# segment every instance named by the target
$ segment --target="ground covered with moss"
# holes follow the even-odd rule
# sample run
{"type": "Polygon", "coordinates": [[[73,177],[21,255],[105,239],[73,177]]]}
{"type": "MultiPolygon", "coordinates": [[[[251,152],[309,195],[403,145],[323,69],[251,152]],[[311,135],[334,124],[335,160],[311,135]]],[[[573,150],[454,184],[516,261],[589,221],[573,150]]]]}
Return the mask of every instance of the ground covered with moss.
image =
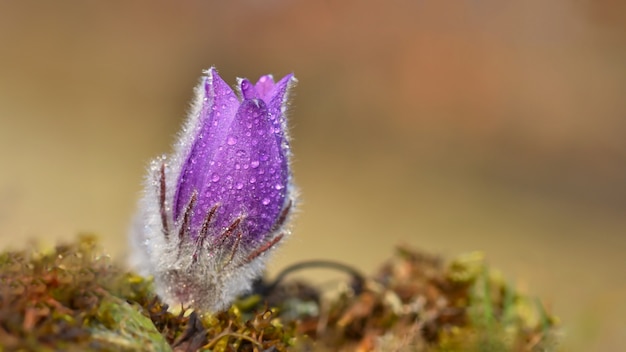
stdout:
{"type": "Polygon", "coordinates": [[[74,243],[62,245],[47,251],[24,250],[0,253],[0,351],[193,351],[200,350],[223,351],[283,351],[287,350],[356,351],[550,351],[558,349],[556,319],[545,310],[539,300],[521,295],[485,264],[482,254],[472,253],[447,261],[439,257],[405,247],[399,247],[394,255],[373,276],[363,276],[353,269],[352,278],[329,296],[313,285],[295,281],[259,282],[257,292],[240,300],[227,311],[217,314],[201,314],[185,308],[170,309],[153,294],[150,281],[125,271],[100,250],[94,237],[82,237],[74,243]]]}

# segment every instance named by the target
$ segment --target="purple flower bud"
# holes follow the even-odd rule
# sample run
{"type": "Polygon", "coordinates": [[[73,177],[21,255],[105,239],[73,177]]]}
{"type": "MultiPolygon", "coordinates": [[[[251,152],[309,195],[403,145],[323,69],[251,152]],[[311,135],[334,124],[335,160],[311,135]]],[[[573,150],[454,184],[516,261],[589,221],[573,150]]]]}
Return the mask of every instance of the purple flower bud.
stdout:
{"type": "Polygon", "coordinates": [[[225,309],[237,295],[249,290],[252,282],[263,270],[267,256],[290,232],[285,228],[296,198],[289,165],[290,152],[285,117],[288,90],[296,81],[292,74],[275,83],[271,76],[262,76],[255,85],[246,79],[239,79],[239,98],[213,69],[206,71],[196,91],[196,100],[171,155],[158,158],[151,163],[146,183],[146,187],[131,238],[134,247],[133,264],[142,274],[154,276],[157,292],[169,304],[182,304],[202,310],[215,311],[225,309]]]}

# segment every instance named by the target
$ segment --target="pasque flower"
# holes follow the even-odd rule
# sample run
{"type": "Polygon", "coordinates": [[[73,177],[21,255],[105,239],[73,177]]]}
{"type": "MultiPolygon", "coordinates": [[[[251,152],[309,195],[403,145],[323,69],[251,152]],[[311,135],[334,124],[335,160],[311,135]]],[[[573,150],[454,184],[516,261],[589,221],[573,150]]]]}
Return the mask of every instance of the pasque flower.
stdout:
{"type": "Polygon", "coordinates": [[[270,75],[261,77],[255,85],[246,79],[238,79],[237,95],[212,67],[205,72],[195,92],[196,98],[171,155],[159,157],[151,163],[131,238],[134,250],[131,260],[140,273],[154,276],[157,292],[168,304],[181,304],[207,311],[218,311],[226,308],[236,296],[250,289],[252,281],[261,274],[268,256],[289,234],[286,224],[295,205],[295,193],[289,163],[290,153],[285,114],[289,89],[296,81],[293,75],[287,75],[276,83],[270,75]]]}

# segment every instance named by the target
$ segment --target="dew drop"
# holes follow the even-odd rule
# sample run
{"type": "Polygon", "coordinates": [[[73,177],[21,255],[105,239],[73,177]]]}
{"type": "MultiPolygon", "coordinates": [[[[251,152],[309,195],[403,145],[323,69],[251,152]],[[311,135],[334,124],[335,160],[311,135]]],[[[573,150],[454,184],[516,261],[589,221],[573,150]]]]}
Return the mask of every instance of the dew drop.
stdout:
{"type": "Polygon", "coordinates": [[[213,173],[212,176],[211,180],[214,182],[218,182],[220,180],[220,176],[216,173],[213,173]]]}
{"type": "Polygon", "coordinates": [[[254,176],[250,178],[249,181],[251,184],[257,183],[256,182],[256,176],[255,178],[254,176]]]}
{"type": "Polygon", "coordinates": [[[227,144],[231,146],[236,144],[237,142],[237,138],[233,136],[229,136],[227,140],[227,144]]]}
{"type": "Polygon", "coordinates": [[[251,161],[250,166],[252,169],[253,167],[253,169],[258,167],[260,163],[258,160],[253,160],[254,161],[251,161]]]}
{"type": "Polygon", "coordinates": [[[240,149],[236,151],[236,156],[240,157],[244,157],[246,155],[246,151],[241,149],[240,149]]]}
{"type": "Polygon", "coordinates": [[[242,182],[238,182],[235,184],[235,188],[239,190],[241,190],[244,186],[242,182]]]}
{"type": "Polygon", "coordinates": [[[276,184],[274,188],[277,190],[280,190],[284,188],[284,185],[280,184],[276,184]]]}
{"type": "Polygon", "coordinates": [[[270,203],[270,199],[266,197],[267,198],[263,198],[262,200],[262,204],[264,205],[268,205],[270,203]]]}

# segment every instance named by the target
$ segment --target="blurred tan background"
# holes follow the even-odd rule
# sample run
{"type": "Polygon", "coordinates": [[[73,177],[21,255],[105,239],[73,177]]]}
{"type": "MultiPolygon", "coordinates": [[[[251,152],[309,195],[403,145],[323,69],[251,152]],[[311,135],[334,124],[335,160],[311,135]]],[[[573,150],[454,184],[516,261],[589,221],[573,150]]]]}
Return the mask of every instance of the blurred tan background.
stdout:
{"type": "Polygon", "coordinates": [[[518,287],[541,298],[563,319],[566,351],[614,351],[626,349],[626,111],[626,6],[621,1],[459,1],[271,0],[170,2],[166,1],[73,1],[58,2],[0,1],[0,247],[21,247],[34,237],[49,244],[85,231],[99,233],[106,249],[119,258],[127,252],[126,233],[148,159],[170,150],[201,70],[215,64],[226,81],[234,83],[236,75],[253,79],[270,71],[277,77],[293,71],[299,79],[291,114],[295,172],[305,200],[291,239],[272,263],[272,271],[303,258],[338,258],[371,272],[401,241],[447,256],[478,249],[518,287]]]}

